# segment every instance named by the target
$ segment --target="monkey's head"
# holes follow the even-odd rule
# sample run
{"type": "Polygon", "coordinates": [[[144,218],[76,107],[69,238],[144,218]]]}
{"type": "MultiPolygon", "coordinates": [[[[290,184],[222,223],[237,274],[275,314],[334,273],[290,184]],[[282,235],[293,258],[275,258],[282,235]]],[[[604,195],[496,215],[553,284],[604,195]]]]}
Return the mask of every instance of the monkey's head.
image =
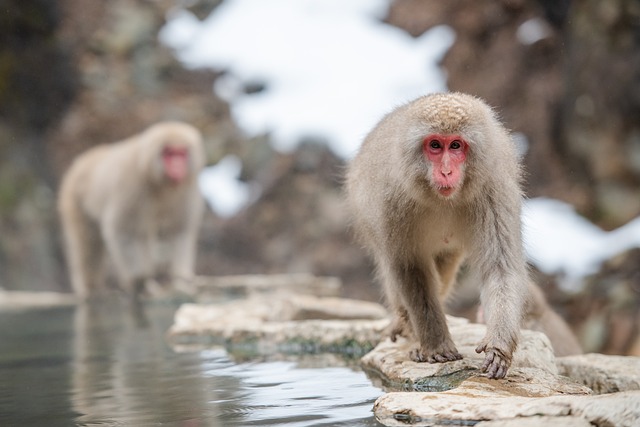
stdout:
{"type": "Polygon", "coordinates": [[[176,185],[192,180],[203,166],[202,139],[199,131],[188,124],[177,122],[164,122],[151,126],[143,135],[147,150],[154,155],[149,155],[151,163],[149,167],[152,181],[160,184],[165,183],[176,185]]]}
{"type": "Polygon", "coordinates": [[[428,166],[428,178],[431,185],[437,192],[445,198],[451,196],[462,187],[464,180],[464,169],[469,145],[459,134],[442,134],[436,133],[427,135],[423,140],[423,154],[428,166]]]}
{"type": "Polygon", "coordinates": [[[508,138],[490,107],[477,97],[459,93],[442,93],[429,95],[418,99],[408,106],[412,123],[408,126],[414,130],[408,139],[413,143],[411,148],[405,147],[414,154],[409,155],[419,166],[413,170],[419,174],[415,178],[427,187],[426,191],[441,199],[450,200],[460,199],[462,192],[467,194],[482,187],[482,182],[499,160],[499,156],[491,156],[486,153],[494,153],[502,148],[496,149],[495,144],[508,138]]]}
{"type": "Polygon", "coordinates": [[[161,159],[166,179],[177,184],[182,182],[186,179],[190,172],[189,161],[189,149],[182,145],[172,144],[170,143],[165,145],[161,152],[161,159]]]}

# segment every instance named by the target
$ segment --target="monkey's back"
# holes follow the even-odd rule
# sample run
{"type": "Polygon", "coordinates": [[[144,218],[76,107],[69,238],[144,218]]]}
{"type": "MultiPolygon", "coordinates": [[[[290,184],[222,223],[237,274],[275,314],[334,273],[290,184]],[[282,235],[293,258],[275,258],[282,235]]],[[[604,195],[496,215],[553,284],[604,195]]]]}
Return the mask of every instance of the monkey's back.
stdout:
{"type": "Polygon", "coordinates": [[[80,154],[74,161],[64,176],[60,187],[58,207],[60,211],[77,210],[81,212],[89,218],[95,221],[103,214],[104,207],[111,204],[111,199],[116,196],[121,199],[128,199],[137,187],[137,173],[135,165],[131,165],[135,157],[131,151],[133,147],[131,139],[114,143],[97,145],[80,154]],[[126,181],[122,179],[124,174],[129,177],[126,181]],[[126,174],[120,173],[127,170],[126,174]]]}
{"type": "Polygon", "coordinates": [[[351,161],[347,171],[345,185],[347,206],[350,211],[354,230],[361,242],[370,247],[383,238],[384,231],[376,225],[384,223],[384,218],[388,213],[385,208],[398,192],[403,192],[402,186],[398,185],[397,172],[392,169],[398,155],[394,146],[399,144],[397,130],[402,124],[400,114],[406,106],[397,109],[386,115],[365,138],[356,156],[351,161]]]}
{"type": "Polygon", "coordinates": [[[82,209],[83,199],[92,189],[92,182],[93,170],[108,149],[105,145],[99,145],[89,149],[77,156],[63,176],[58,195],[58,209],[61,213],[82,209]]]}

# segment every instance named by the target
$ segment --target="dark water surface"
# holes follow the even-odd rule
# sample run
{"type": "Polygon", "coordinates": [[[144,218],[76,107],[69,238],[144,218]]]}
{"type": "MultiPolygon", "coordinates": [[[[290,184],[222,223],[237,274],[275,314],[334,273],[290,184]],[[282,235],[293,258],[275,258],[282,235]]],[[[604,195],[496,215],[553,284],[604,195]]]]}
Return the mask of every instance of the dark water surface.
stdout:
{"type": "Polygon", "coordinates": [[[147,305],[137,314],[120,303],[105,303],[100,305],[11,311],[0,311],[0,426],[250,426],[276,425],[297,426],[379,426],[371,412],[374,400],[382,394],[355,365],[335,356],[331,362],[317,356],[239,360],[220,348],[186,352],[175,352],[166,342],[165,335],[173,320],[176,305],[164,304],[147,305]]]}

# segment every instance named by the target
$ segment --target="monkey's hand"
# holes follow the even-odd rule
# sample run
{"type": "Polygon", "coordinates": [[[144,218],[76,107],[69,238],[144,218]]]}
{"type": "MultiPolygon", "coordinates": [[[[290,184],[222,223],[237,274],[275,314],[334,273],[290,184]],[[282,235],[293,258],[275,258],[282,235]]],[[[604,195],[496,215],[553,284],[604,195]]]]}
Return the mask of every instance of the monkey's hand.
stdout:
{"type": "Polygon", "coordinates": [[[482,371],[487,373],[487,377],[493,379],[501,379],[505,377],[511,364],[511,355],[507,355],[504,351],[496,347],[493,347],[486,343],[482,343],[474,350],[478,353],[485,352],[485,359],[481,369],[482,371]]]}
{"type": "Polygon", "coordinates": [[[462,355],[457,350],[454,344],[450,340],[444,342],[435,348],[433,349],[428,349],[423,346],[412,350],[410,353],[410,357],[413,361],[418,362],[441,363],[458,360],[462,360],[462,355]]]}

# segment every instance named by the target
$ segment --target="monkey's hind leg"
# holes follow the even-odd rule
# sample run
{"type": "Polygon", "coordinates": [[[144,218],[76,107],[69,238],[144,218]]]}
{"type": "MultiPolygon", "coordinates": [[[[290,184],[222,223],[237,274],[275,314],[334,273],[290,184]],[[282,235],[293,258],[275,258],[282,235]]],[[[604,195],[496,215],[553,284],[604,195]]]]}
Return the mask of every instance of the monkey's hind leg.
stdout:
{"type": "Polygon", "coordinates": [[[63,220],[63,228],[65,241],[67,261],[72,287],[75,293],[82,299],[87,299],[96,293],[103,284],[104,277],[104,257],[105,251],[97,227],[78,210],[69,210],[63,220]]]}
{"type": "MultiPolygon", "coordinates": [[[[398,335],[408,339],[415,339],[411,326],[409,315],[399,294],[397,285],[394,280],[393,275],[388,267],[379,271],[379,278],[384,286],[386,301],[391,314],[391,322],[385,331],[393,343],[397,341],[398,335]]],[[[379,265],[385,265],[384,261],[380,261],[379,265]]]]}
{"type": "Polygon", "coordinates": [[[444,252],[435,257],[436,268],[440,276],[441,286],[438,291],[438,295],[441,301],[444,301],[450,293],[456,281],[458,271],[463,260],[463,254],[460,252],[444,252]]]}
{"type": "Polygon", "coordinates": [[[117,227],[110,225],[103,228],[102,233],[109,254],[113,262],[121,289],[133,298],[139,298],[146,290],[145,285],[147,280],[152,277],[149,244],[145,238],[134,234],[126,234],[117,230],[117,227]]]}
{"type": "Polygon", "coordinates": [[[409,314],[403,306],[394,309],[392,321],[389,327],[389,336],[392,342],[396,342],[399,335],[410,340],[414,335],[410,325],[409,314]]]}

